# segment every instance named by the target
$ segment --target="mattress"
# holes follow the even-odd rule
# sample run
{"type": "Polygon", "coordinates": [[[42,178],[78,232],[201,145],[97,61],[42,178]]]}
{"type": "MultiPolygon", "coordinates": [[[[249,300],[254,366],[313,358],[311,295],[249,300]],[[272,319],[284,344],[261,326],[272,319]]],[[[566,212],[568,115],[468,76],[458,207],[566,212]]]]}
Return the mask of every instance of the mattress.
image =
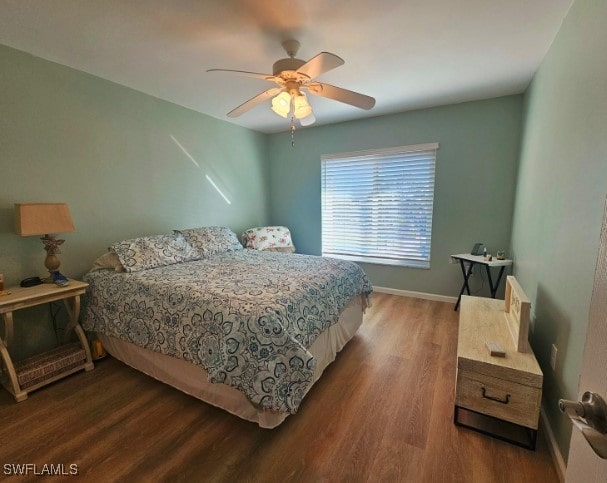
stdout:
{"type": "MultiPolygon", "coordinates": [[[[190,395],[248,421],[257,423],[260,427],[270,429],[279,425],[288,417],[290,413],[259,409],[253,405],[241,391],[227,385],[219,383],[214,384],[208,381],[208,373],[202,368],[189,362],[139,347],[132,343],[110,336],[98,334],[105,348],[111,355],[132,367],[162,382],[172,386],[190,395]]],[[[347,306],[342,313],[338,322],[330,327],[317,338],[308,349],[317,361],[311,384],[307,386],[306,394],[320,377],[327,366],[335,360],[337,354],[355,334],[363,320],[364,299],[358,295],[347,306]]]]}

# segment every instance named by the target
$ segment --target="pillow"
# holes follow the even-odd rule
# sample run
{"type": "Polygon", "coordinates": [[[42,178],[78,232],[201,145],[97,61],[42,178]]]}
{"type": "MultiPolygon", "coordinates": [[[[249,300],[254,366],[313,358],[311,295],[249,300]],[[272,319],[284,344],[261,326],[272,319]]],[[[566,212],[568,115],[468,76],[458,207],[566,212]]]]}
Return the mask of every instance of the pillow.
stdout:
{"type": "Polygon", "coordinates": [[[117,255],[114,251],[109,251],[96,259],[90,271],[95,271],[104,269],[108,269],[113,270],[117,272],[124,272],[125,270],[119,259],[117,255]]]}
{"type": "Polygon", "coordinates": [[[246,248],[250,249],[272,251],[282,251],[295,252],[295,248],[293,245],[289,229],[283,226],[269,226],[265,227],[258,227],[247,230],[242,234],[243,242],[246,248]],[[280,248],[282,250],[275,250],[280,248]]]}
{"type": "Polygon", "coordinates": [[[235,251],[243,249],[235,233],[226,227],[211,226],[213,227],[205,227],[181,230],[174,231],[183,235],[187,241],[193,248],[196,253],[198,258],[207,258],[219,253],[235,251]]]}
{"type": "Polygon", "coordinates": [[[134,272],[196,259],[196,254],[192,247],[180,233],[173,233],[160,235],[136,238],[119,242],[114,244],[110,247],[117,255],[120,262],[127,272],[134,272]]]}

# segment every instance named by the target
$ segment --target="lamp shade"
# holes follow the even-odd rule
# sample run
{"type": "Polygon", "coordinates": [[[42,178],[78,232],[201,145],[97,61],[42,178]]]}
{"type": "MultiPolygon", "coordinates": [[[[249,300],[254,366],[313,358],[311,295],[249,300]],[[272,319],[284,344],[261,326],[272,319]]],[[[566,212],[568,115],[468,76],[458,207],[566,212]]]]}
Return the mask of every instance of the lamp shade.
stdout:
{"type": "Polygon", "coordinates": [[[283,91],[275,97],[273,98],[272,103],[272,110],[279,115],[285,118],[287,117],[291,109],[291,97],[289,93],[283,91]]]}
{"type": "Polygon", "coordinates": [[[314,116],[313,112],[310,112],[310,114],[300,119],[299,120],[302,126],[307,126],[313,124],[316,120],[315,116],[314,116]]]}
{"type": "Polygon", "coordinates": [[[68,206],[64,203],[29,203],[25,204],[15,204],[15,232],[22,236],[27,236],[53,234],[71,232],[75,229],[68,206]]]}
{"type": "Polygon", "coordinates": [[[302,119],[307,117],[312,113],[312,109],[308,102],[306,97],[304,93],[299,93],[301,94],[295,96],[293,101],[294,107],[294,114],[297,119],[302,119]]]}

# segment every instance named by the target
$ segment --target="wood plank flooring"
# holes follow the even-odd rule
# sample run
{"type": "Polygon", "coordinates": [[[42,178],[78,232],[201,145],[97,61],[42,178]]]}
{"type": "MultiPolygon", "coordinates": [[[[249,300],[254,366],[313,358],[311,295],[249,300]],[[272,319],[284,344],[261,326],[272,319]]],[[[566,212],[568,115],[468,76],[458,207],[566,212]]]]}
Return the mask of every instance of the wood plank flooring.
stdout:
{"type": "MultiPolygon", "coordinates": [[[[34,463],[39,471],[46,464],[78,465],[79,479],[92,481],[345,482],[549,482],[559,481],[541,431],[535,453],[452,424],[457,336],[457,316],[452,304],[374,293],[372,308],[367,312],[363,326],[309,393],[298,413],[274,430],[264,430],[155,381],[111,358],[98,362],[94,371],[79,373],[32,394],[27,401],[16,403],[6,391],[0,390],[0,475],[4,475],[5,464],[34,463]]],[[[44,480],[66,481],[66,476],[44,480]]],[[[30,473],[29,480],[39,479],[30,473]]]]}

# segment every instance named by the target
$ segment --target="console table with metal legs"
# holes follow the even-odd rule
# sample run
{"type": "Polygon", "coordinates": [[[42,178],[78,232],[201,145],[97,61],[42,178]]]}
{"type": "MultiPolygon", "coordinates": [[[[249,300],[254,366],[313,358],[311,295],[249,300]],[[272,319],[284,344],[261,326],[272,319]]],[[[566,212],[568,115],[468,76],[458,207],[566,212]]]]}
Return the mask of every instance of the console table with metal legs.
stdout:
{"type": "Polygon", "coordinates": [[[468,283],[470,276],[472,273],[474,265],[484,265],[486,270],[490,290],[491,298],[495,298],[504,271],[507,266],[511,266],[513,262],[510,259],[498,260],[494,258],[490,261],[486,260],[483,256],[479,256],[468,254],[457,254],[450,257],[459,262],[464,280],[454,310],[457,311],[459,307],[462,296],[466,290],[467,295],[471,295],[470,289],[468,283]],[[492,267],[499,267],[497,278],[494,285],[491,271],[492,267]]]}

